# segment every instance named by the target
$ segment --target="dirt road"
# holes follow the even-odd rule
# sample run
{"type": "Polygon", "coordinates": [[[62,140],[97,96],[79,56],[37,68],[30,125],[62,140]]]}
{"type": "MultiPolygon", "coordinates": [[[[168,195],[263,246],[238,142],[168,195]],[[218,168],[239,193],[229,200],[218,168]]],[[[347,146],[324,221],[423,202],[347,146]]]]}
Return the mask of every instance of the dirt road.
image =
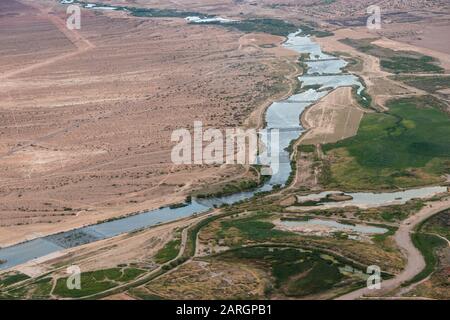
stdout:
{"type": "Polygon", "coordinates": [[[58,16],[51,14],[53,8],[44,8],[31,4],[27,3],[27,5],[31,6],[37,10],[41,16],[49,20],[61,33],[65,35],[68,40],[76,47],[76,51],[71,52],[67,53],[54,57],[48,59],[31,65],[7,72],[0,75],[0,80],[4,80],[14,76],[40,68],[65,59],[70,58],[83,53],[96,47],[94,44],[85,38],[76,30],[69,30],[66,26],[66,22],[58,16]]]}
{"type": "Polygon", "coordinates": [[[438,202],[430,202],[416,214],[411,216],[402,222],[395,235],[395,240],[398,246],[403,252],[408,260],[404,270],[394,278],[382,282],[381,289],[377,290],[371,290],[367,288],[360,289],[337,298],[337,300],[351,300],[363,297],[379,296],[387,293],[397,288],[404,282],[411,279],[425,268],[425,262],[419,250],[413,245],[410,234],[418,224],[432,216],[446,209],[450,208],[450,199],[446,199],[438,202]]]}

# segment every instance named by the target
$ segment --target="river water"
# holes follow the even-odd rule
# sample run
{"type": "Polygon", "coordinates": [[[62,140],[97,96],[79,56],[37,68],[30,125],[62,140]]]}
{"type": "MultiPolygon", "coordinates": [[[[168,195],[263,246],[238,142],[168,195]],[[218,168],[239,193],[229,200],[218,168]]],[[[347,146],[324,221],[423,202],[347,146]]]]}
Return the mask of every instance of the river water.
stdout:
{"type": "MultiPolygon", "coordinates": [[[[275,185],[285,186],[291,172],[290,155],[286,149],[292,141],[298,139],[304,131],[300,123],[300,116],[307,107],[326,95],[334,88],[345,86],[357,86],[360,93],[363,87],[356,76],[341,72],[346,62],[323,52],[318,44],[314,43],[308,36],[302,36],[297,32],[289,35],[283,46],[299,53],[309,53],[309,59],[305,62],[309,68],[307,74],[298,78],[302,83],[302,87],[312,85],[319,87],[318,89],[309,89],[293,95],[285,100],[273,103],[267,110],[265,117],[268,130],[279,129],[279,155],[278,160],[270,164],[273,169],[278,168],[268,181],[262,186],[254,191],[244,192],[221,198],[194,200],[182,208],[172,208],[166,207],[107,222],[101,223],[35,239],[8,247],[0,248],[0,260],[7,262],[0,264],[0,269],[6,269],[61,250],[78,246],[167,222],[205,212],[221,204],[231,204],[251,198],[258,192],[271,191],[275,185]]],[[[270,138],[266,145],[270,149],[270,138]]],[[[364,196],[370,201],[370,194],[364,196]]],[[[426,192],[423,196],[433,195],[426,192]]]]}

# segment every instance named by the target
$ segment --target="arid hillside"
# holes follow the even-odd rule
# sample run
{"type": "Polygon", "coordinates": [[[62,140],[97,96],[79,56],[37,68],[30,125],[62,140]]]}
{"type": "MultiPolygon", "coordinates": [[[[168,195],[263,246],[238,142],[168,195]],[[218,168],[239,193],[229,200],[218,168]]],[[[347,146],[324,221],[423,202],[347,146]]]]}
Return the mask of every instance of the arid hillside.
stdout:
{"type": "Polygon", "coordinates": [[[243,169],[236,168],[173,167],[170,158],[172,130],[179,128],[192,128],[194,120],[203,121],[204,125],[222,128],[241,125],[255,108],[264,105],[269,98],[288,89],[282,86],[285,62],[269,50],[239,43],[243,34],[218,27],[189,25],[182,18],[136,18],[117,12],[104,13],[82,10],[82,29],[71,31],[65,27],[66,9],[54,1],[27,1],[7,0],[1,2],[0,13],[0,80],[0,226],[5,227],[0,234],[9,240],[31,232],[50,232],[100,220],[114,215],[152,208],[183,200],[192,187],[234,176],[243,169]]]}

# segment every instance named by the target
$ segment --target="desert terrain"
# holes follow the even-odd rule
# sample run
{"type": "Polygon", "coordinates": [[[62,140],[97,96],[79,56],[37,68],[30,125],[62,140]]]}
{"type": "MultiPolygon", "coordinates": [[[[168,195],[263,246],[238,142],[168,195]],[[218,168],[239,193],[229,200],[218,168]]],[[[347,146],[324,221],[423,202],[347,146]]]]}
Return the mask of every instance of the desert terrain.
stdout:
{"type": "Polygon", "coordinates": [[[182,206],[201,195],[205,202],[217,196],[252,190],[266,182],[256,167],[225,165],[174,165],[170,159],[173,129],[185,128],[192,130],[194,121],[202,121],[205,128],[264,128],[266,111],[275,101],[282,101],[304,90],[297,77],[307,72],[309,58],[283,46],[288,34],[299,28],[310,28],[306,35],[325,52],[347,62],[341,73],[355,76],[365,87],[361,95],[351,85],[316,90],[328,93],[306,108],[298,119],[303,134],[289,145],[291,171],[287,182],[232,204],[213,205],[207,212],[79,246],[68,248],[0,272],[0,298],[13,299],[315,299],[448,299],[448,233],[450,157],[448,139],[450,100],[450,47],[447,40],[450,29],[450,4],[443,0],[386,1],[251,0],[103,0],[102,5],[131,7],[139,11],[82,9],[82,29],[67,30],[65,7],[54,0],[3,0],[0,9],[0,55],[0,248],[48,235],[174,204],[182,206]],[[344,205],[363,192],[370,196],[430,187],[438,189],[426,195],[367,205],[344,205]],[[376,292],[367,290],[365,271],[369,265],[380,265],[385,286],[376,292]],[[235,25],[186,22],[184,11],[238,20],[235,25]],[[66,287],[67,267],[74,265],[81,267],[84,289],[72,291],[66,287]],[[382,8],[382,29],[366,29],[367,6],[375,4],[382,8]],[[331,190],[332,195],[316,196],[331,190]],[[317,197],[302,202],[310,194],[317,197]]]}
{"type": "MultiPolygon", "coordinates": [[[[8,52],[8,47],[2,47],[1,64],[3,71],[0,91],[1,99],[2,138],[0,162],[1,172],[1,205],[0,224],[3,245],[21,240],[28,234],[52,232],[102,220],[109,217],[156,207],[182,200],[192,187],[221,180],[237,172],[238,168],[172,167],[170,133],[177,128],[191,128],[194,120],[203,121],[204,126],[224,128],[241,125],[249,114],[268,99],[284,90],[280,85],[284,81],[280,71],[285,62],[275,58],[275,53],[254,45],[238,44],[241,35],[211,26],[206,34],[202,27],[189,25],[182,19],[124,19],[120,13],[102,14],[83,10],[83,29],[72,31],[65,29],[65,9],[53,1],[12,1],[2,1],[2,10],[9,14],[0,21],[9,28],[2,28],[2,42],[9,41],[10,50],[23,50],[14,46],[13,38],[26,44],[26,52],[18,56],[8,52]],[[46,36],[35,37],[28,29],[46,32],[46,36]]],[[[268,41],[280,42],[276,37],[268,41]]]]}

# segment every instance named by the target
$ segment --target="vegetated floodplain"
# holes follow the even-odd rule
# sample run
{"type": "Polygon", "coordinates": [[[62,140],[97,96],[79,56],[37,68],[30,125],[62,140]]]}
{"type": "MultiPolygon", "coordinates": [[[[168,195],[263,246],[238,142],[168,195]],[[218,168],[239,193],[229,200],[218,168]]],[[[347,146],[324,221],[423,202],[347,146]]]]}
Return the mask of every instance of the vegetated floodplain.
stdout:
{"type": "Polygon", "coordinates": [[[53,279],[50,277],[39,277],[32,282],[21,285],[19,287],[9,291],[6,295],[6,299],[22,299],[26,297],[30,299],[49,299],[50,297],[53,286],[53,279]]]}
{"type": "Polygon", "coordinates": [[[309,35],[310,36],[314,36],[320,38],[332,36],[334,35],[334,33],[326,30],[322,30],[316,29],[316,27],[315,26],[307,25],[300,25],[301,33],[300,35],[305,36],[309,35]]]}
{"type": "Polygon", "coordinates": [[[302,144],[298,146],[298,150],[299,152],[310,153],[314,153],[316,151],[316,147],[313,145],[302,145],[302,144]]]}
{"type": "Polygon", "coordinates": [[[5,287],[7,287],[11,285],[30,278],[30,277],[22,273],[12,272],[11,273],[7,273],[0,276],[0,288],[5,287]]]}
{"type": "Polygon", "coordinates": [[[206,193],[202,192],[194,193],[194,196],[199,199],[204,198],[210,198],[221,197],[234,194],[245,191],[249,191],[257,188],[259,185],[258,181],[245,179],[244,180],[236,181],[222,185],[217,188],[212,188],[210,192],[206,193]]]}
{"type": "Polygon", "coordinates": [[[154,258],[155,262],[160,264],[165,263],[176,258],[180,250],[181,238],[179,237],[175,239],[170,241],[162,248],[158,251],[154,258]]]}
{"type": "Polygon", "coordinates": [[[426,265],[424,269],[418,274],[413,278],[403,285],[407,285],[418,282],[424,279],[432,273],[436,268],[438,261],[437,254],[437,250],[447,245],[446,241],[433,234],[428,234],[417,232],[412,235],[412,240],[415,246],[418,248],[425,260],[426,265]]]}
{"type": "Polygon", "coordinates": [[[412,235],[412,239],[415,245],[421,252],[425,260],[426,266],[418,275],[404,285],[415,283],[422,280],[431,275],[429,279],[419,285],[407,295],[413,295],[446,300],[450,299],[450,292],[448,289],[448,245],[444,238],[450,240],[450,210],[446,210],[435,215],[421,223],[416,229],[416,233],[412,235]]]}
{"type": "Polygon", "coordinates": [[[392,222],[397,222],[401,221],[405,219],[412,214],[417,212],[424,207],[424,203],[422,200],[417,199],[415,200],[410,200],[405,204],[401,205],[397,205],[385,206],[377,208],[371,208],[364,210],[357,209],[360,211],[358,216],[363,219],[369,219],[374,216],[378,218],[383,221],[392,222]]]}
{"type": "MultiPolygon", "coordinates": [[[[324,209],[318,208],[308,211],[308,216],[303,215],[301,216],[307,220],[315,216],[339,218],[345,219],[349,217],[352,217],[372,223],[382,225],[387,222],[390,223],[403,221],[405,219],[409,216],[419,211],[425,205],[423,201],[419,199],[413,199],[404,204],[390,205],[379,207],[360,208],[356,207],[334,208],[324,209]]],[[[298,219],[298,216],[293,216],[297,219],[298,219]]]]}
{"type": "Polygon", "coordinates": [[[260,19],[250,19],[239,21],[233,21],[225,23],[222,23],[215,21],[201,23],[204,24],[208,24],[219,25],[225,27],[233,28],[246,33],[259,32],[271,34],[281,36],[285,36],[298,30],[299,27],[292,23],[283,20],[277,19],[264,18],[260,19]]]}
{"type": "Polygon", "coordinates": [[[237,248],[243,245],[249,244],[270,242],[283,243],[288,243],[295,240],[297,237],[296,233],[276,229],[274,223],[272,223],[273,215],[265,212],[257,212],[242,216],[238,214],[225,217],[209,223],[204,227],[199,235],[199,239],[203,242],[220,244],[231,248],[237,248]]]}
{"type": "Polygon", "coordinates": [[[133,16],[140,17],[179,17],[183,18],[191,16],[199,16],[205,18],[213,16],[211,16],[197,12],[187,11],[182,11],[171,9],[163,9],[145,8],[141,8],[125,7],[130,11],[133,16]]]}
{"type": "Polygon", "coordinates": [[[376,39],[351,39],[347,38],[340,41],[355,48],[360,51],[380,58],[380,64],[383,69],[389,72],[398,74],[399,73],[443,73],[444,69],[437,65],[437,61],[432,57],[423,55],[419,53],[408,51],[396,51],[378,46],[370,43],[376,39]]]}
{"type": "Polygon", "coordinates": [[[134,268],[110,268],[112,269],[107,269],[81,273],[81,290],[71,290],[67,288],[67,278],[58,278],[53,294],[61,297],[67,297],[78,298],[87,296],[101,292],[115,287],[121,284],[133,280],[146,271],[134,268]]]}
{"type": "Polygon", "coordinates": [[[173,9],[164,9],[150,8],[132,7],[128,6],[112,5],[107,3],[95,2],[91,2],[81,1],[75,0],[73,3],[79,4],[85,6],[89,4],[95,4],[96,7],[113,8],[117,11],[126,11],[131,13],[131,15],[138,17],[178,17],[183,18],[191,16],[198,16],[204,18],[213,17],[213,16],[193,11],[185,11],[173,9]]]}
{"type": "Polygon", "coordinates": [[[216,258],[226,261],[232,261],[238,263],[248,263],[264,270],[269,270],[274,281],[264,290],[267,296],[275,296],[284,295],[290,297],[299,297],[322,293],[331,289],[342,289],[342,287],[363,283],[362,272],[356,273],[360,276],[350,277],[343,270],[346,268],[354,272],[353,268],[342,263],[333,257],[329,257],[316,252],[297,249],[293,248],[267,247],[250,247],[230,251],[220,255],[216,258]]]}
{"type": "Polygon", "coordinates": [[[450,117],[445,111],[445,106],[432,96],[394,99],[388,103],[389,112],[384,113],[366,114],[362,121],[357,135],[348,139],[332,144],[325,145],[323,149],[327,155],[327,163],[326,177],[320,181],[328,187],[340,187],[349,190],[385,189],[404,188],[438,183],[442,181],[442,175],[450,173],[450,117]]]}
{"type": "Polygon", "coordinates": [[[422,76],[418,77],[410,76],[395,76],[394,80],[403,82],[409,85],[428,92],[431,93],[435,93],[441,90],[450,88],[450,76],[422,76]]]}
{"type": "Polygon", "coordinates": [[[216,252],[217,246],[236,249],[247,245],[274,244],[285,246],[296,247],[312,249],[334,255],[335,254],[344,256],[358,262],[363,265],[377,261],[382,261],[383,266],[383,270],[395,271],[402,267],[401,255],[397,252],[391,250],[387,252],[385,246],[374,245],[369,243],[348,239],[336,242],[336,236],[317,236],[279,229],[276,225],[279,215],[263,212],[256,213],[234,214],[210,223],[202,229],[198,236],[199,241],[204,245],[202,252],[208,253],[212,253],[216,252]]]}
{"type": "Polygon", "coordinates": [[[364,108],[371,108],[373,99],[367,91],[367,86],[364,81],[362,77],[359,77],[359,82],[363,85],[363,89],[358,95],[358,86],[353,86],[352,91],[353,96],[358,103],[358,104],[364,108]]]}
{"type": "Polygon", "coordinates": [[[449,240],[450,242],[450,209],[442,212],[433,216],[426,221],[422,226],[420,230],[422,232],[432,234],[437,234],[449,240]]]}
{"type": "Polygon", "coordinates": [[[224,236],[223,232],[227,233],[229,231],[238,230],[246,238],[253,241],[270,241],[276,238],[283,238],[296,235],[293,233],[275,229],[275,225],[271,222],[262,220],[260,219],[269,218],[271,214],[259,213],[261,214],[253,215],[240,219],[235,219],[227,221],[221,221],[221,229],[218,234],[219,237],[224,236]]]}

